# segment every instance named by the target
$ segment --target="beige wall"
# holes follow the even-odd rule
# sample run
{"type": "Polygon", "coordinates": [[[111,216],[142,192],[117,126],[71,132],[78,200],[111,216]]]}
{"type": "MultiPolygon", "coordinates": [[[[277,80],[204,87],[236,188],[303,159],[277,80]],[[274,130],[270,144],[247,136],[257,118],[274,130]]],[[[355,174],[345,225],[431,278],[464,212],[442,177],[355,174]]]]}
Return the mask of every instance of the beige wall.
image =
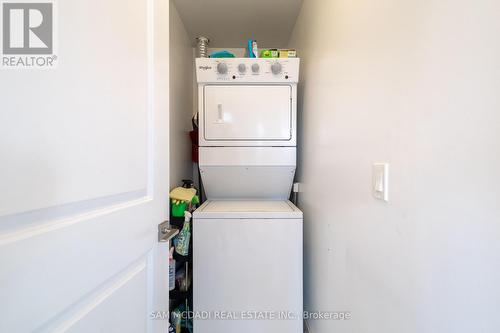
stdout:
{"type": "Polygon", "coordinates": [[[193,70],[192,45],[184,26],[175,7],[174,3],[170,0],[170,186],[171,188],[181,185],[181,179],[192,179],[191,144],[189,136],[189,132],[192,128],[191,122],[192,112],[193,84],[192,85],[193,70]]]}
{"type": "Polygon", "coordinates": [[[352,312],[352,321],[310,321],[311,333],[348,332],[500,332],[500,322],[500,162],[500,2],[491,0],[466,1],[436,0],[412,1],[390,0],[372,1],[306,0],[288,47],[297,47],[303,61],[300,89],[300,154],[298,179],[303,183],[300,204],[305,213],[305,305],[308,310],[348,310],[352,312]],[[391,164],[390,203],[378,202],[371,195],[371,164],[384,161],[391,164]]]}

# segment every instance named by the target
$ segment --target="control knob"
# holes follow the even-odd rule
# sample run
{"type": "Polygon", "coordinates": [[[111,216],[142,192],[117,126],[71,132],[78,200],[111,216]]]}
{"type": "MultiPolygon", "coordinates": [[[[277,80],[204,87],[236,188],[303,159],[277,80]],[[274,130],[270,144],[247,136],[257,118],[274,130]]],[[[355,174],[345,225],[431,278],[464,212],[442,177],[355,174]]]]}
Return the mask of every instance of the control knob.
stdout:
{"type": "Polygon", "coordinates": [[[220,62],[217,66],[217,72],[220,74],[227,74],[228,70],[227,64],[220,62]]]}
{"type": "Polygon", "coordinates": [[[279,62],[275,62],[271,65],[271,69],[272,73],[276,75],[281,73],[282,69],[282,65],[279,62]]]}
{"type": "Polygon", "coordinates": [[[252,68],[252,72],[254,73],[258,73],[260,69],[260,68],[259,64],[255,63],[254,63],[251,68],[252,68]]]}
{"type": "Polygon", "coordinates": [[[245,73],[246,71],[246,65],[244,64],[239,64],[238,67],[238,71],[241,73],[245,73]]]}

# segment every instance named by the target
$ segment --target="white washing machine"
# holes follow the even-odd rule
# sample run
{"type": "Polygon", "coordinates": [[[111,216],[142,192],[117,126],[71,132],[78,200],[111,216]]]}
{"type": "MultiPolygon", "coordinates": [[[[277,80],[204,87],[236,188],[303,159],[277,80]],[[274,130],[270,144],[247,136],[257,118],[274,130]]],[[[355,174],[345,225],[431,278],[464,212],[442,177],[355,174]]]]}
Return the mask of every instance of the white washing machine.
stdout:
{"type": "Polygon", "coordinates": [[[221,332],[256,333],[299,332],[303,330],[301,316],[302,308],[302,213],[290,201],[207,201],[195,213],[193,240],[194,244],[194,278],[193,282],[194,310],[211,316],[195,321],[194,328],[196,333],[221,332]]]}
{"type": "Polygon", "coordinates": [[[299,76],[299,59],[251,59],[247,58],[215,59],[197,58],[196,64],[199,100],[199,165],[205,191],[208,199],[193,215],[193,289],[194,331],[198,333],[255,333],[302,333],[302,212],[288,200],[292,186],[296,167],[297,87],[299,76]]]}

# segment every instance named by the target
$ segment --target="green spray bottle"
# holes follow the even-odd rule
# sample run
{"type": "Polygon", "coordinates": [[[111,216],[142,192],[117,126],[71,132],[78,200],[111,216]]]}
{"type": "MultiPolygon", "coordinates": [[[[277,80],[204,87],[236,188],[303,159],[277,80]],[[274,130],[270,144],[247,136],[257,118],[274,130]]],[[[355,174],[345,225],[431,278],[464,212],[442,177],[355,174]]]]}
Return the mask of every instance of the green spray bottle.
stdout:
{"type": "Polygon", "coordinates": [[[186,257],[189,253],[190,233],[191,235],[190,228],[190,222],[192,214],[188,211],[185,211],[184,214],[184,225],[178,236],[177,241],[175,248],[177,253],[186,257]]]}

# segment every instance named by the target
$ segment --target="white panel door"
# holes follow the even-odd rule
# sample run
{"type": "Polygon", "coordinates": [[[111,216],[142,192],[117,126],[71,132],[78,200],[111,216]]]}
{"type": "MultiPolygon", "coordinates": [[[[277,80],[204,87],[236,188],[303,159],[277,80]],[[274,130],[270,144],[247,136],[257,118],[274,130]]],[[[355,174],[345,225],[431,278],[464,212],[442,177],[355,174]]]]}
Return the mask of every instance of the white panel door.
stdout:
{"type": "Polygon", "coordinates": [[[167,321],[150,320],[150,312],[168,310],[168,290],[166,274],[167,245],[157,246],[157,225],[168,217],[168,0],[163,0],[74,0],[57,2],[56,20],[58,27],[58,68],[48,70],[1,70],[0,78],[0,332],[139,332],[166,331],[167,321]]]}
{"type": "Polygon", "coordinates": [[[207,141],[254,141],[271,140],[282,141],[291,139],[292,119],[291,86],[269,85],[242,86],[238,85],[229,86],[209,85],[204,87],[204,136],[207,141]]]}

